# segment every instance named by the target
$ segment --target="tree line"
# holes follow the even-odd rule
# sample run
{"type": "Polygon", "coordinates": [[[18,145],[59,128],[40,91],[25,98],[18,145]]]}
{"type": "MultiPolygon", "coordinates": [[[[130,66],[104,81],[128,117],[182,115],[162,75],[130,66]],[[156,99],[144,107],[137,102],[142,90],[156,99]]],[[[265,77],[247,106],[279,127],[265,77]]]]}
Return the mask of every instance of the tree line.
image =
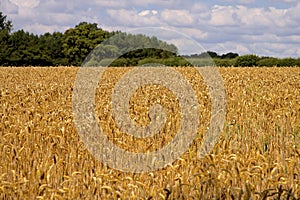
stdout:
{"type": "Polygon", "coordinates": [[[240,55],[236,53],[231,52],[224,54],[220,55],[215,52],[209,51],[204,53],[191,55],[189,56],[184,56],[190,59],[198,59],[200,60],[208,56],[207,55],[207,54],[212,58],[216,66],[231,67],[231,66],[236,67],[251,67],[255,66],[262,67],[292,67],[290,66],[300,67],[300,58],[280,58],[265,56],[259,56],[251,54],[247,55],[240,55]]]}
{"type": "Polygon", "coordinates": [[[140,34],[134,35],[116,31],[109,32],[98,27],[96,23],[81,22],[73,28],[68,29],[63,33],[59,32],[47,33],[41,35],[37,35],[21,30],[12,32],[13,25],[11,21],[7,20],[6,16],[0,12],[0,66],[69,66],[94,65],[98,65],[109,59],[115,59],[109,64],[112,66],[133,66],[138,65],[148,59],[162,59],[172,58],[176,59],[178,50],[176,46],[162,41],[155,37],[150,37],[140,34]],[[158,48],[143,48],[148,46],[158,48]]]}
{"type": "Polygon", "coordinates": [[[74,66],[87,65],[94,66],[99,65],[122,66],[127,66],[146,65],[150,63],[158,63],[170,66],[187,66],[193,63],[201,63],[199,65],[212,64],[206,60],[212,60],[218,66],[300,66],[300,59],[288,58],[260,57],[256,55],[243,55],[241,56],[236,53],[230,52],[225,54],[219,55],[215,52],[209,51],[191,55],[179,55],[177,47],[175,45],[164,42],[155,37],[150,37],[143,35],[135,35],[124,33],[117,31],[110,32],[102,29],[95,23],[81,22],[73,28],[68,29],[64,33],[58,32],[37,35],[21,30],[13,32],[13,24],[7,17],[0,12],[0,66],[74,66]]]}
{"type": "Polygon", "coordinates": [[[20,30],[12,32],[12,23],[6,19],[6,17],[0,11],[0,66],[56,66],[61,65],[65,66],[72,65],[80,65],[91,50],[99,43],[110,37],[113,33],[98,28],[97,24],[82,22],[75,26],[75,28],[71,28],[63,33],[58,32],[50,33],[46,33],[42,35],[37,35],[20,30]]]}
{"type": "Polygon", "coordinates": [[[255,66],[262,67],[300,67],[300,58],[279,58],[264,56],[261,57],[256,55],[241,55],[243,56],[238,56],[234,58],[223,58],[225,59],[215,58],[213,59],[216,65],[218,66],[231,67],[229,66],[240,67],[251,67],[255,66]]]}

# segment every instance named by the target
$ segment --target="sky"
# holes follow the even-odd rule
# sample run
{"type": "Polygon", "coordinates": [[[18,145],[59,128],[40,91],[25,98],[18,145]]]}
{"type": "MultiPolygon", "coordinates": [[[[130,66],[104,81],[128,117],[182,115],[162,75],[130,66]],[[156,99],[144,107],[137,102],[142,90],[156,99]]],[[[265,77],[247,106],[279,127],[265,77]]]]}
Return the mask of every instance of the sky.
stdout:
{"type": "MultiPolygon", "coordinates": [[[[92,23],[97,23],[100,28],[110,31],[115,30],[119,30],[129,32],[133,29],[142,29],[145,27],[158,27],[174,31],[183,34],[199,44],[207,51],[214,51],[221,55],[230,52],[235,52],[241,55],[250,54],[255,54],[260,56],[289,57],[300,58],[300,0],[204,0],[200,1],[192,0],[88,0],[84,1],[80,0],[0,0],[0,9],[13,23],[15,31],[22,29],[31,33],[40,34],[57,31],[62,32],[84,21],[92,23]]],[[[164,32],[157,28],[156,34],[157,37],[164,32]]],[[[187,50],[189,42],[182,42],[187,50]]]]}

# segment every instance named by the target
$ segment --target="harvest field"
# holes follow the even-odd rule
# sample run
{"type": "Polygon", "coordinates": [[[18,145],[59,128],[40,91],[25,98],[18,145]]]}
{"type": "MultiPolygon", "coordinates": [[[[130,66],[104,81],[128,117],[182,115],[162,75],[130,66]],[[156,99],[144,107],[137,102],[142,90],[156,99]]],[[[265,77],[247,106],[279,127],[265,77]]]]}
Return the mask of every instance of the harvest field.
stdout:
{"type": "MultiPolygon", "coordinates": [[[[218,141],[211,153],[200,160],[197,155],[205,132],[209,124],[210,114],[210,99],[202,78],[189,68],[177,68],[190,82],[198,98],[201,111],[201,124],[198,129],[198,136],[184,155],[172,164],[161,170],[141,174],[117,171],[103,164],[92,156],[81,141],[73,122],[72,107],[72,91],[78,68],[72,67],[53,67],[49,68],[29,67],[4,68],[0,69],[0,190],[0,199],[251,199],[300,199],[300,68],[218,68],[224,80],[227,98],[227,110],[226,123],[218,141]]],[[[149,123],[147,108],[153,103],[160,102],[166,109],[168,119],[162,133],[146,139],[136,139],[119,131],[111,115],[110,96],[115,83],[128,68],[110,68],[104,75],[96,94],[96,112],[101,126],[110,140],[120,147],[135,152],[144,152],[155,151],[168,143],[176,133],[178,121],[180,116],[178,103],[170,91],[165,88],[153,85],[142,88],[132,96],[130,115],[141,125],[149,123]],[[142,100],[149,99],[148,103],[142,100]]]]}

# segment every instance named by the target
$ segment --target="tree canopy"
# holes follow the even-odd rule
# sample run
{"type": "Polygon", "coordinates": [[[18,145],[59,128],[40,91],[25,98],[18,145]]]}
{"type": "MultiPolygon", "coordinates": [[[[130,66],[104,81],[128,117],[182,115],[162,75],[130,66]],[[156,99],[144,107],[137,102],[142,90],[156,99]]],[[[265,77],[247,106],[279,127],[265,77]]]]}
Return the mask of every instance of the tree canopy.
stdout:
{"type": "Polygon", "coordinates": [[[5,15],[0,11],[0,31],[7,31],[9,34],[12,30],[13,26],[11,21],[9,20],[7,20],[7,16],[5,15]]]}

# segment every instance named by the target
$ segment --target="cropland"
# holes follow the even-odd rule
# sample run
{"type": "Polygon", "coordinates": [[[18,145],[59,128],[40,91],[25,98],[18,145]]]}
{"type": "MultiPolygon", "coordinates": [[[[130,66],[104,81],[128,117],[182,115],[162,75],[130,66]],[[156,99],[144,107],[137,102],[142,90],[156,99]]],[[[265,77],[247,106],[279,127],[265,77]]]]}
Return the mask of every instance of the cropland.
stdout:
{"type": "MultiPolygon", "coordinates": [[[[200,159],[198,153],[210,121],[210,97],[205,82],[195,69],[187,67],[176,68],[190,83],[198,99],[200,116],[197,136],[183,155],[174,162],[162,169],[144,173],[122,172],[108,166],[95,158],[88,150],[78,134],[72,111],[72,96],[78,67],[0,67],[0,199],[300,199],[300,68],[294,67],[258,67],[238,67],[218,68],[225,85],[227,106],[226,121],[218,141],[211,152],[200,159]]],[[[119,147],[131,152],[153,152],[167,145],[177,133],[181,115],[180,106],[173,93],[165,87],[158,85],[146,85],[135,92],[130,100],[129,113],[134,122],[144,127],[151,122],[148,113],[150,105],[159,104],[165,108],[167,119],[163,129],[157,134],[148,138],[136,138],[119,130],[112,114],[111,97],[115,85],[123,74],[131,68],[107,68],[99,82],[95,97],[95,111],[99,124],[109,140],[119,147]]]]}

